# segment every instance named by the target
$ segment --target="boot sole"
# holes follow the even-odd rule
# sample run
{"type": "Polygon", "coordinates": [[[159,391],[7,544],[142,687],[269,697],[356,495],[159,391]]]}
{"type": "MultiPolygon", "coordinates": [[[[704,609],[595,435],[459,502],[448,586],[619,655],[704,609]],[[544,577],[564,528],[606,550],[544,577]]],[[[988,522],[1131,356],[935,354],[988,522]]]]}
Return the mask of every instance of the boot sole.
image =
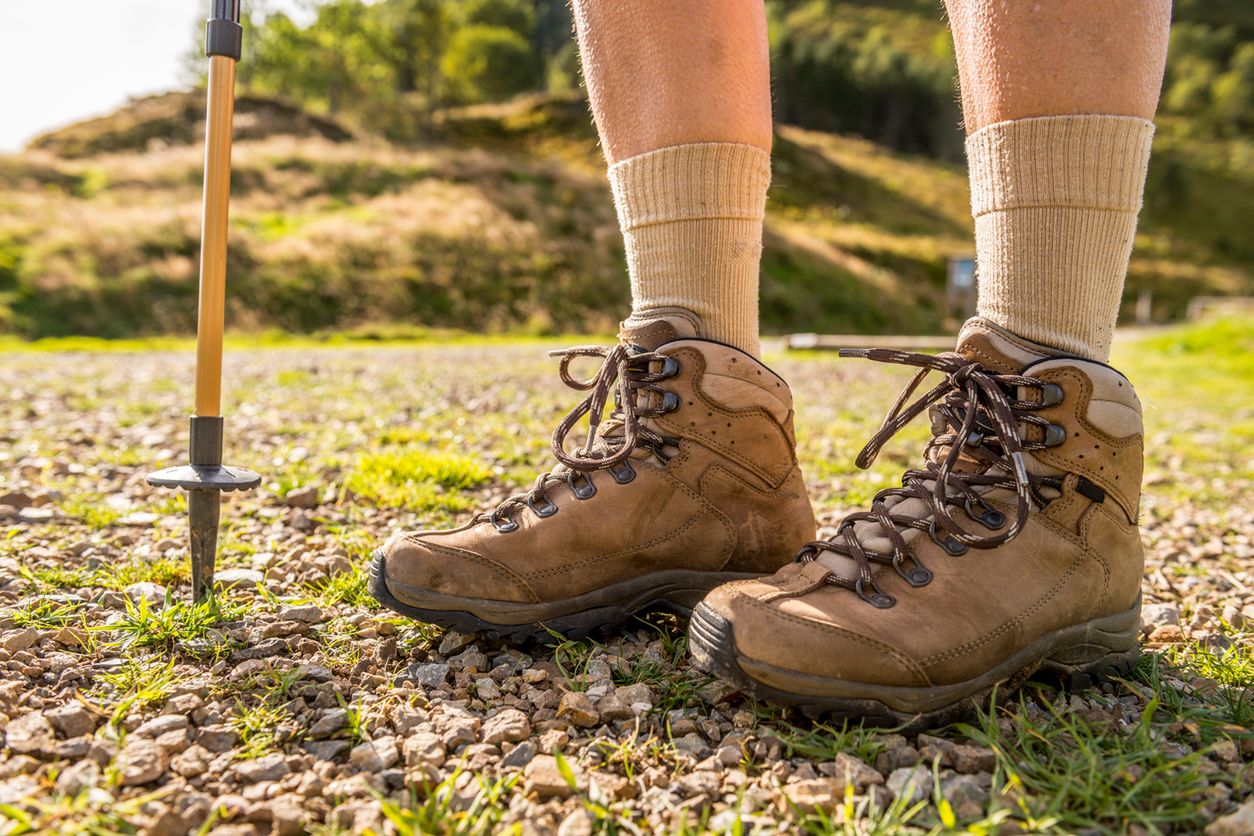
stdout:
{"type": "Polygon", "coordinates": [[[984,707],[1000,685],[1011,691],[1035,673],[1046,673],[1067,682],[1080,690],[1128,673],[1139,657],[1140,596],[1126,612],[1061,629],[1042,637],[982,675],[961,683],[928,687],[883,686],[835,679],[784,669],[737,654],[730,621],[702,603],[695,608],[689,626],[689,648],[695,667],[725,680],[747,695],[766,701],[798,707],[806,716],[865,721],[869,725],[898,726],[906,730],[921,730],[957,721],[984,707]]]}
{"type": "Polygon", "coordinates": [[[452,596],[402,584],[387,577],[384,556],[380,549],[373,553],[367,590],[383,606],[414,619],[464,633],[479,633],[490,639],[519,643],[539,639],[550,639],[555,632],[569,639],[579,639],[620,627],[639,614],[657,610],[670,611],[685,618],[690,617],[694,606],[713,588],[730,581],[758,578],[760,574],[677,570],[650,573],[570,598],[540,603],[513,602],[452,596]],[[401,600],[391,590],[403,588],[406,600],[401,600]]]}

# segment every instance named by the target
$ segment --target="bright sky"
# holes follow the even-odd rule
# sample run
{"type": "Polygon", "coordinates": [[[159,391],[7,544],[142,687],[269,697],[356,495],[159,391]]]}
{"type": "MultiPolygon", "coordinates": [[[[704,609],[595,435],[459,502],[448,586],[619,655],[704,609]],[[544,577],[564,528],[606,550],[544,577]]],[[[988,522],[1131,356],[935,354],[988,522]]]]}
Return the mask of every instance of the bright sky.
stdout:
{"type": "MultiPolygon", "coordinates": [[[[19,150],[34,135],[86,117],[107,113],[124,103],[128,97],[172,89],[186,84],[184,58],[199,40],[211,0],[1,0],[4,37],[0,57],[0,152],[19,150]]],[[[269,0],[267,8],[291,8],[307,5],[306,0],[269,0]]],[[[246,10],[258,4],[244,0],[246,10]]]]}

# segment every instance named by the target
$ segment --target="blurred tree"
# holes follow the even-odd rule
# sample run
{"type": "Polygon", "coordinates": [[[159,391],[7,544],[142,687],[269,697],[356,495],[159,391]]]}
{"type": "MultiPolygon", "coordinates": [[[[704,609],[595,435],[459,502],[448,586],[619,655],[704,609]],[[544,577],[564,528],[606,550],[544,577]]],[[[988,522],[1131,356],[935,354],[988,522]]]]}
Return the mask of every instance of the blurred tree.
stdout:
{"type": "Polygon", "coordinates": [[[454,33],[441,64],[456,99],[465,102],[498,101],[535,88],[541,76],[542,63],[525,37],[510,28],[471,23],[454,33]]]}

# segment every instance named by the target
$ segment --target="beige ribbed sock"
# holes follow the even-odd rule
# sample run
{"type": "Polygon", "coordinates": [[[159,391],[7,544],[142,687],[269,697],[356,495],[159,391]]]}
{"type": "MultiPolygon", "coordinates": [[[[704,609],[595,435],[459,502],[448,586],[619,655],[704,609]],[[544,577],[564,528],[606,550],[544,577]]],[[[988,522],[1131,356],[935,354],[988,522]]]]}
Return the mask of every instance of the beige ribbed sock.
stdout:
{"type": "Polygon", "coordinates": [[[966,140],[977,251],[978,313],[1026,339],[1102,362],[1108,358],[1143,192],[1154,127],[1151,122],[1131,116],[1072,115],[1021,119],[993,124],[973,133],[966,140]]]}
{"type": "Polygon", "coordinates": [[[702,336],[731,344],[756,357],[759,352],[758,293],[763,220],[770,177],[769,152],[755,146],[726,143],[700,143],[668,147],[623,160],[609,167],[609,176],[626,248],[633,304],[627,326],[643,324],[669,308],[681,308],[696,314],[702,324],[702,336]]]}

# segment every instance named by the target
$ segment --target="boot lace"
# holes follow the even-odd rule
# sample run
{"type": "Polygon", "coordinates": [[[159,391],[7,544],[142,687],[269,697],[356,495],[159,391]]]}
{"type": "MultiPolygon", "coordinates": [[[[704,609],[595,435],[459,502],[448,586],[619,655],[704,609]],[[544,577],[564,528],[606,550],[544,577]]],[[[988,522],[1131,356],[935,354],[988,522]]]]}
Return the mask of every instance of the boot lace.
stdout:
{"type": "Polygon", "coordinates": [[[645,449],[665,462],[668,457],[666,449],[679,441],[654,431],[644,421],[673,411],[679,407],[679,396],[659,385],[679,373],[677,359],[622,342],[615,346],[580,346],[549,352],[560,359],[559,375],[565,386],[590,393],[563,418],[552,434],[551,449],[560,466],[539,475],[530,489],[506,498],[490,513],[477,515],[476,521],[487,519],[502,533],[518,529],[514,515],[525,507],[544,518],[558,512],[548,493],[555,485],[567,484],[577,499],[588,499],[597,492],[588,474],[601,470],[609,470],[617,483],[626,484],[636,476],[628,460],[637,449],[645,449]],[[586,380],[573,376],[569,367],[576,359],[593,357],[603,360],[597,373],[586,380]],[[589,429],[584,443],[574,451],[566,451],[567,437],[586,416],[589,429]],[[612,394],[615,406],[607,418],[604,411],[612,394]]]}
{"type": "Polygon", "coordinates": [[[826,582],[854,590],[865,601],[881,609],[895,605],[896,599],[880,590],[872,565],[891,567],[914,588],[929,584],[933,575],[914,553],[902,533],[911,529],[926,533],[951,556],[959,556],[969,548],[990,549],[1014,539],[1022,530],[1034,505],[1043,508],[1061,485],[1062,478],[1031,473],[1024,458],[1029,452],[1055,446],[1065,438],[1065,429],[1033,413],[1062,401],[1062,387],[1029,376],[993,372],[955,352],[932,355],[884,349],[841,349],[840,357],[862,357],[876,362],[912,366],[919,369],[893,405],[878,430],[861,451],[855,463],[862,469],[869,467],[887,441],[924,411],[932,411],[933,435],[925,450],[926,467],[905,472],[901,487],[877,492],[870,509],[845,516],[832,539],[808,542],[796,557],[801,563],[815,561],[824,551],[844,555],[855,560],[859,576],[853,580],[829,573],[826,582]],[[1016,510],[1010,519],[982,499],[983,492],[1001,488],[1015,491],[1016,510]],[[868,547],[854,527],[860,522],[874,523],[874,533],[888,540],[892,551],[878,551],[868,547]],[[924,500],[926,513],[904,514],[885,502],[891,498],[924,500]],[[912,403],[905,404],[932,371],[945,375],[943,380],[912,403]],[[1020,386],[1040,391],[1040,400],[1026,401],[1014,396],[1020,386]],[[984,531],[968,528],[954,517],[957,508],[984,531]],[[1024,438],[1024,427],[1038,427],[1031,440],[1024,438]]]}

